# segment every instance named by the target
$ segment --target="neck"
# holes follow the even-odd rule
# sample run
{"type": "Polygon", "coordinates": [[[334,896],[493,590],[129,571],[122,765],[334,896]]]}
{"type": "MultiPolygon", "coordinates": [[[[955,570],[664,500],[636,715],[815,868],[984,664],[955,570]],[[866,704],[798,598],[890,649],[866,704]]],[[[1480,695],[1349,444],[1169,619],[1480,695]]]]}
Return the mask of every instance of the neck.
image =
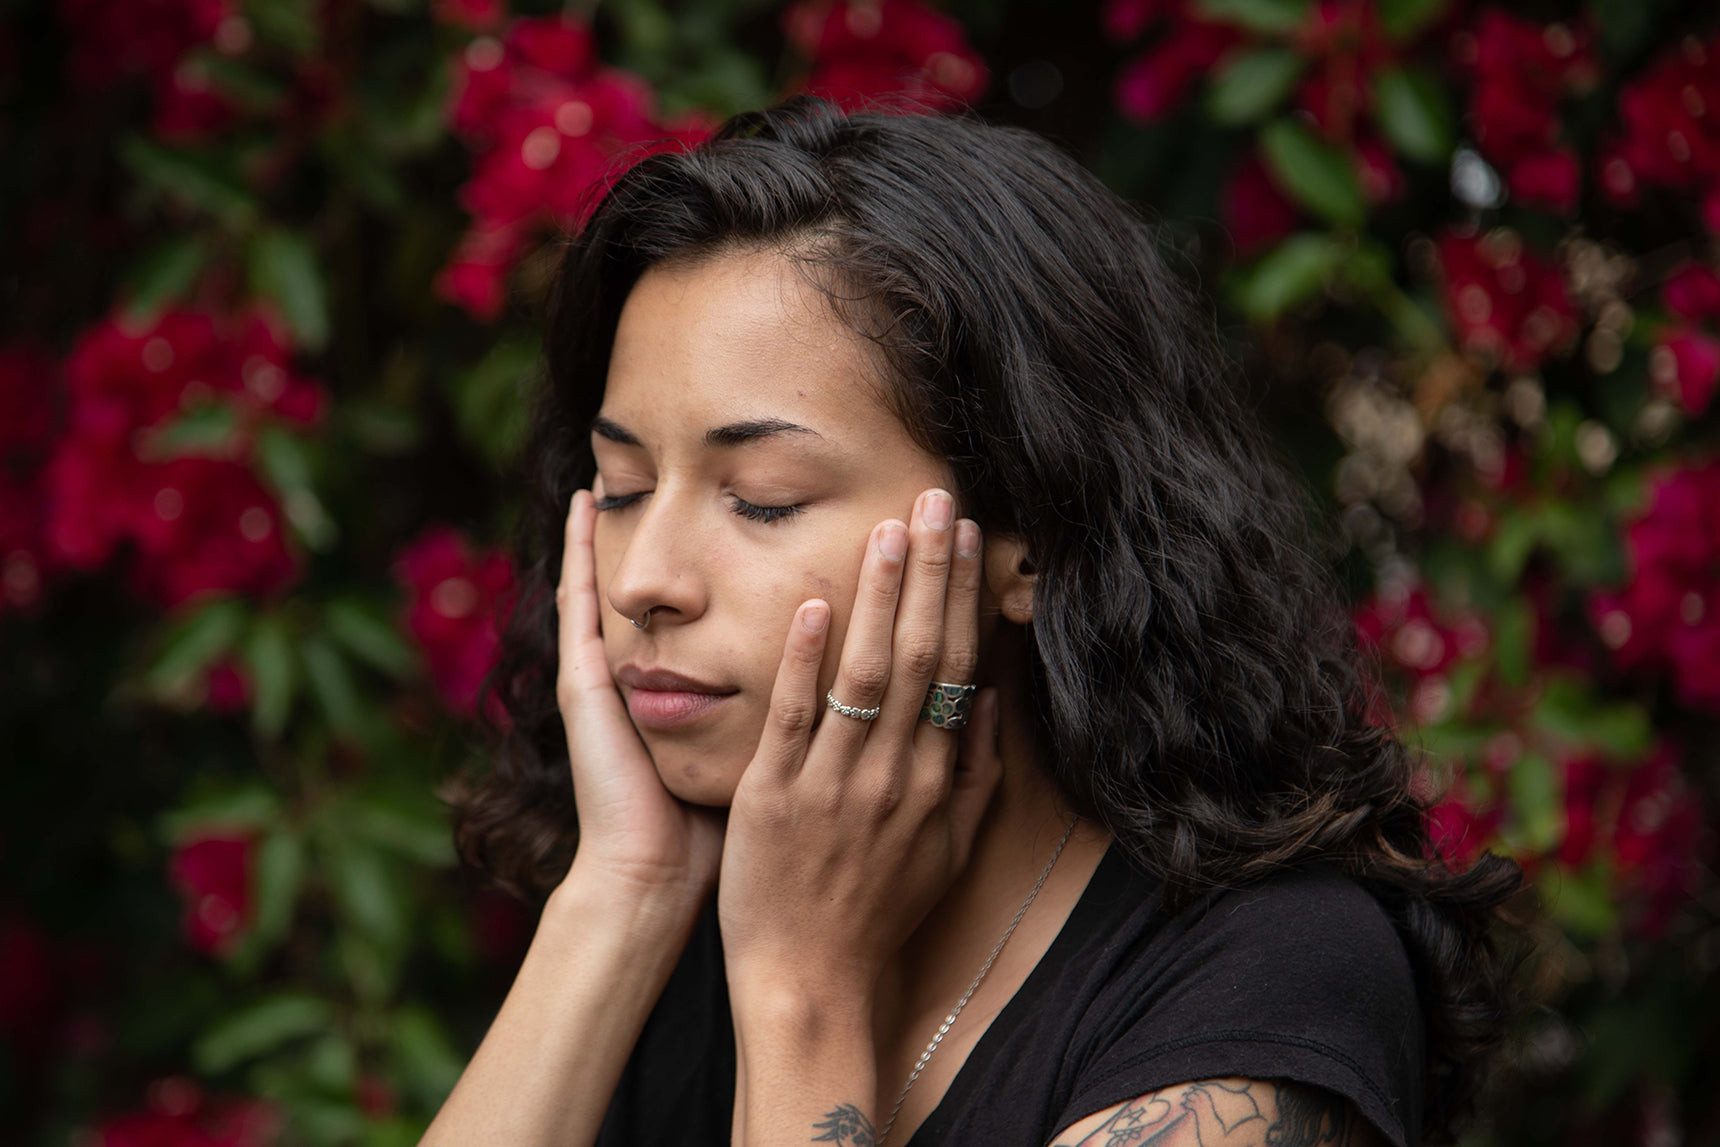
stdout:
{"type": "MultiPolygon", "coordinates": [[[[905,945],[880,982],[877,1016],[879,1046],[920,1048],[938,1024],[967,989],[1052,858],[1072,819],[1043,763],[1034,752],[1026,700],[1000,684],[1002,779],[974,842],[968,866],[905,945]]],[[[962,1014],[958,1026],[967,1034],[984,1027],[1015,991],[1055,937],[1109,843],[1110,835],[1090,821],[1080,821],[1018,928],[962,1014]]]]}

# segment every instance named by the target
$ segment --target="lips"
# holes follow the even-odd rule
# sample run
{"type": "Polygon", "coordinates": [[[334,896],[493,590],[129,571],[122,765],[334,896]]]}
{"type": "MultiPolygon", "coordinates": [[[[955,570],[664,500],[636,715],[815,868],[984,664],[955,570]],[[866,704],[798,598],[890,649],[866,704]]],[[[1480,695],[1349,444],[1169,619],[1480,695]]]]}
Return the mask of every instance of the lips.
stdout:
{"type": "Polygon", "coordinates": [[[617,668],[615,675],[617,680],[633,689],[667,692],[681,692],[718,695],[732,694],[738,690],[707,683],[693,677],[663,668],[647,669],[629,663],[617,668]]]}
{"type": "Polygon", "coordinates": [[[659,729],[668,729],[695,721],[714,710],[738,690],[725,688],[667,669],[646,669],[630,664],[619,667],[614,676],[628,688],[627,703],[630,715],[637,725],[659,729]]]}

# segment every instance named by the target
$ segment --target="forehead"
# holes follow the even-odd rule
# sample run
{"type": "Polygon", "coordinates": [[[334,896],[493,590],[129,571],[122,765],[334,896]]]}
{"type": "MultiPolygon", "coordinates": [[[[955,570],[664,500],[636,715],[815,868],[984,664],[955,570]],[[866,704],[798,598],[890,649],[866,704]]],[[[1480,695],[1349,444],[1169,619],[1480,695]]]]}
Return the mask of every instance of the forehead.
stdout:
{"type": "Polygon", "coordinates": [[[603,414],[635,431],[649,447],[654,437],[702,436],[709,426],[762,417],[780,418],[811,428],[829,442],[868,448],[883,439],[906,439],[906,432],[882,400],[883,375],[875,347],[834,317],[823,295],[790,260],[772,251],[718,255],[691,265],[657,266],[644,273],[627,298],[616,331],[603,403],[603,414]]]}

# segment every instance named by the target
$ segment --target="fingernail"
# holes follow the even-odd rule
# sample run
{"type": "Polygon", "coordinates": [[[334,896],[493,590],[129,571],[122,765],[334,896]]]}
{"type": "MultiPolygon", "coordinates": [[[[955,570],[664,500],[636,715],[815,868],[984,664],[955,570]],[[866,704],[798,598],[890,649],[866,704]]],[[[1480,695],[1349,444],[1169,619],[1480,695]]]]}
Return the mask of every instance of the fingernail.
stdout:
{"type": "Polygon", "coordinates": [[[807,631],[813,633],[821,632],[825,627],[828,621],[829,613],[828,607],[821,601],[807,605],[802,614],[802,624],[807,631]]]}
{"type": "Polygon", "coordinates": [[[891,523],[885,527],[879,543],[880,550],[884,557],[892,561],[901,561],[905,556],[907,545],[907,532],[899,523],[891,523]]]}
{"type": "Polygon", "coordinates": [[[957,525],[955,545],[958,556],[965,558],[974,557],[979,552],[980,542],[980,530],[976,523],[968,519],[964,519],[957,525]]]}
{"type": "Polygon", "coordinates": [[[941,491],[935,491],[927,495],[923,508],[923,519],[927,525],[934,529],[943,530],[950,526],[953,514],[953,503],[949,495],[941,491]]]}

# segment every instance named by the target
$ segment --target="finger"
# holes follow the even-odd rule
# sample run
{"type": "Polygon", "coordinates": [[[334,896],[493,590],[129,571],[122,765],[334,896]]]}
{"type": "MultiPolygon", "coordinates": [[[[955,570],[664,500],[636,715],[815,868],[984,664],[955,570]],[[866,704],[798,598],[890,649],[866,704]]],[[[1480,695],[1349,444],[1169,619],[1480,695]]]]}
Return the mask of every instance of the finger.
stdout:
{"type": "Polygon", "coordinates": [[[596,515],[594,502],[590,492],[582,490],[573,494],[566,523],[561,576],[556,593],[562,684],[578,692],[612,685],[603,651],[592,545],[596,515]]]}
{"type": "MultiPolygon", "coordinates": [[[[971,519],[963,519],[956,524],[951,568],[944,602],[943,641],[940,658],[930,683],[971,684],[975,677],[978,655],[978,607],[983,567],[981,530],[971,519]]],[[[923,738],[954,744],[955,732],[920,719],[914,728],[917,745],[923,738]]]]}
{"type": "Polygon", "coordinates": [[[766,779],[790,780],[799,770],[805,758],[811,731],[824,703],[818,692],[818,675],[824,655],[830,611],[827,603],[818,598],[802,603],[790,625],[772,694],[763,734],[748,774],[760,769],[766,779]]]}
{"type": "MultiPolygon", "coordinates": [[[[878,525],[870,536],[853,610],[844,638],[840,664],[830,692],[838,702],[858,710],[879,707],[891,674],[891,645],[908,543],[907,526],[893,518],[878,525]]],[[[831,711],[822,720],[817,738],[820,755],[828,742],[832,765],[846,771],[855,761],[858,746],[873,723],[831,711]]]]}
{"type": "Polygon", "coordinates": [[[998,748],[999,718],[999,692],[995,687],[983,690],[976,699],[972,719],[960,732],[960,744],[949,797],[949,813],[957,872],[965,869],[980,822],[995,792],[1002,774],[1002,763],[998,748]]]}
{"type": "Polygon", "coordinates": [[[893,636],[891,676],[883,698],[880,728],[912,735],[928,686],[941,659],[944,640],[945,603],[952,564],[954,512],[954,499],[944,490],[926,490],[917,501],[910,533],[910,546],[893,636]]]}

